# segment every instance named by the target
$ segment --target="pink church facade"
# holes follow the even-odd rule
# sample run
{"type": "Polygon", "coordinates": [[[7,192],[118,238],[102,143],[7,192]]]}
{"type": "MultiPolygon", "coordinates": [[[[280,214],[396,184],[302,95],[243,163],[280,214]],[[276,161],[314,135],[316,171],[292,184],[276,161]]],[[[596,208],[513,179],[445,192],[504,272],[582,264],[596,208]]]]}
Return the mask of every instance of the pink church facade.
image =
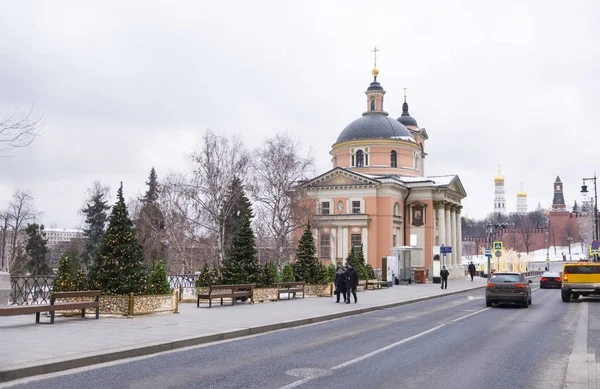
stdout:
{"type": "Polygon", "coordinates": [[[462,277],[461,240],[461,201],[467,196],[458,175],[438,176],[425,176],[426,141],[430,138],[427,133],[408,112],[408,105],[405,98],[402,115],[396,119],[391,118],[383,109],[385,91],[377,80],[378,70],[374,69],[374,79],[365,93],[367,97],[367,108],[361,117],[347,125],[340,134],[331,149],[332,169],[325,173],[301,184],[309,197],[314,211],[314,234],[316,239],[318,256],[325,262],[343,262],[353,246],[363,246],[365,260],[375,268],[382,268],[383,258],[394,255],[394,248],[402,248],[412,252],[412,268],[431,268],[437,245],[452,246],[453,253],[446,256],[445,262],[453,277],[462,277]]]}

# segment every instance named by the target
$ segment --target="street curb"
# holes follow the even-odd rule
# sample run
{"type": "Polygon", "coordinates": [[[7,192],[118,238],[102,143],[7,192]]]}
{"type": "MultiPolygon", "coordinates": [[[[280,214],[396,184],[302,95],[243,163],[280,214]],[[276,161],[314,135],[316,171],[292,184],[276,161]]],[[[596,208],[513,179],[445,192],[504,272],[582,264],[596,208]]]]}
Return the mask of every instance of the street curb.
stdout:
{"type": "Polygon", "coordinates": [[[441,294],[423,297],[342,312],[338,312],[320,316],[252,327],[245,329],[166,342],[154,344],[123,350],[107,352],[102,354],[86,356],[32,366],[24,366],[16,369],[0,371],[0,383],[33,376],[51,373],[124,359],[138,357],[176,349],[243,337],[253,335],[266,333],[277,330],[297,327],[371,312],[421,302],[471,291],[484,288],[484,285],[456,291],[448,292],[441,294]]]}

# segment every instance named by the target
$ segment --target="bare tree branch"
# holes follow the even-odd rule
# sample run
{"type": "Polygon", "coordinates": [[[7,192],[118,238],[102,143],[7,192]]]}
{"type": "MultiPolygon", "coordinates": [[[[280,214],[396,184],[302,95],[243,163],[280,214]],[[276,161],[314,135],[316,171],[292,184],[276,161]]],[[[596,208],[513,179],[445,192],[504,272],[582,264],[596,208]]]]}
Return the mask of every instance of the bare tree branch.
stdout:
{"type": "Polygon", "coordinates": [[[43,126],[43,115],[33,116],[33,106],[27,113],[19,115],[16,111],[3,117],[0,121],[0,155],[13,149],[25,147],[32,143],[41,133],[43,126]]]}

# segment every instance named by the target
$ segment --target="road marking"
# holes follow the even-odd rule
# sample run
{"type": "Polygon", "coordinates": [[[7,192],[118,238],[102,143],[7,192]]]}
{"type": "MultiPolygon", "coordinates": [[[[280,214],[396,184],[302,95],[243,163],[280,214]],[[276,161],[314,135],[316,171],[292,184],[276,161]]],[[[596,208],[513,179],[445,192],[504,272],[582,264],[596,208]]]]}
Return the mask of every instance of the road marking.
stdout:
{"type": "Polygon", "coordinates": [[[458,321],[472,316],[488,310],[492,308],[485,308],[480,310],[466,315],[450,321],[450,323],[454,323],[458,321]]]}

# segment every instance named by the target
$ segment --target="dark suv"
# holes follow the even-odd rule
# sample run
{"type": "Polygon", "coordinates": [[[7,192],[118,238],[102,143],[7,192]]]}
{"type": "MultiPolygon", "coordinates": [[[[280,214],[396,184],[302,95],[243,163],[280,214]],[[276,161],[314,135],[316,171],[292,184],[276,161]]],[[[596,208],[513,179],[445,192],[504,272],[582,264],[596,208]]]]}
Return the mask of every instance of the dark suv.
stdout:
{"type": "Polygon", "coordinates": [[[523,274],[515,272],[497,272],[499,273],[494,273],[488,281],[485,291],[486,305],[487,307],[491,307],[493,303],[518,303],[527,308],[532,303],[531,296],[531,290],[530,286],[531,280],[526,280],[523,274]]]}

